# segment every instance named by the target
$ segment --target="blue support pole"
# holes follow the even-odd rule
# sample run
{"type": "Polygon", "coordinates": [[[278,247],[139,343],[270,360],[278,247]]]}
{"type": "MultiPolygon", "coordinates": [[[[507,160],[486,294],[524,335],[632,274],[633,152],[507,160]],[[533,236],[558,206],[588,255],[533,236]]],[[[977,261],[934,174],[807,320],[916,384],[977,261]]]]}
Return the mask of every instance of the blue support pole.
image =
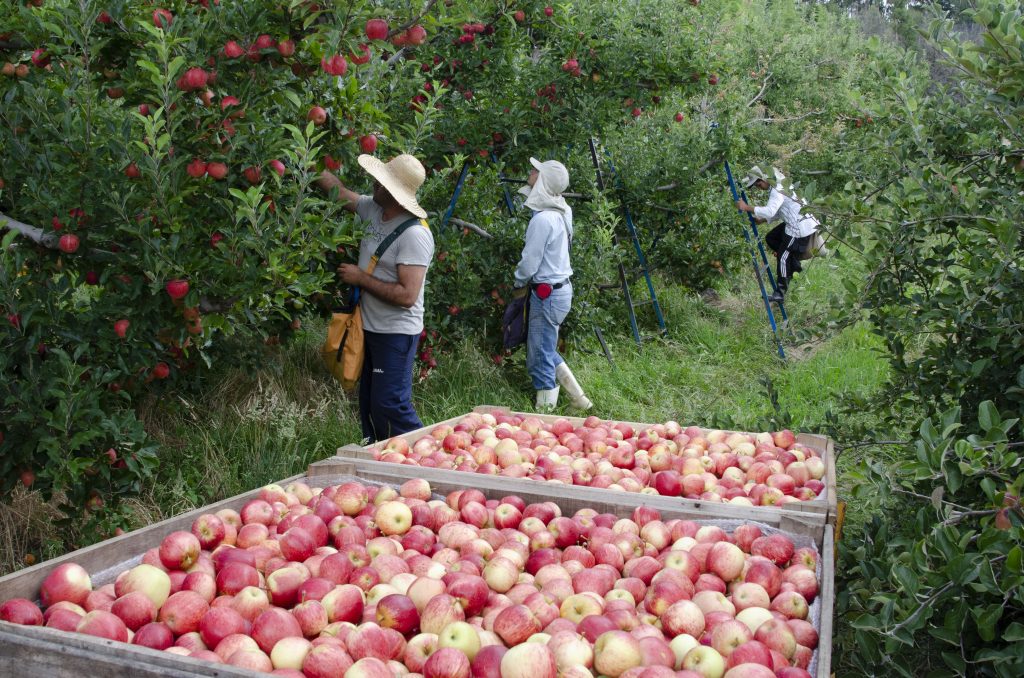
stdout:
{"type": "Polygon", "coordinates": [[[491,152],[490,156],[495,165],[499,166],[498,174],[502,187],[506,207],[508,212],[511,217],[515,217],[515,210],[513,200],[507,185],[504,181],[506,177],[504,173],[500,168],[497,157],[494,152],[491,152]]]}
{"type": "Polygon", "coordinates": [[[452,216],[460,195],[469,170],[469,161],[467,160],[464,164],[448,207],[442,219],[440,227],[440,231],[444,231],[448,222],[452,216]]]}
{"type": "MultiPolygon", "coordinates": [[[[768,297],[756,258],[754,246],[749,229],[744,226],[743,231],[751,258],[770,325],[777,342],[777,347],[780,358],[786,359],[783,345],[768,297]]],[[[739,199],[739,194],[728,161],[724,162],[729,185],[735,204],[739,199]]],[[[747,214],[752,224],[756,223],[751,215],[747,214]]],[[[741,214],[744,212],[738,210],[741,214]]]]}
{"type": "MultiPolygon", "coordinates": [[[[638,235],[628,207],[623,200],[622,205],[625,220],[647,284],[659,327],[663,331],[667,329],[665,321],[657,298],[649,271],[646,257],[640,245],[638,235]]],[[[610,157],[606,152],[609,168],[615,177],[619,188],[624,188],[615,168],[610,157]]]]}

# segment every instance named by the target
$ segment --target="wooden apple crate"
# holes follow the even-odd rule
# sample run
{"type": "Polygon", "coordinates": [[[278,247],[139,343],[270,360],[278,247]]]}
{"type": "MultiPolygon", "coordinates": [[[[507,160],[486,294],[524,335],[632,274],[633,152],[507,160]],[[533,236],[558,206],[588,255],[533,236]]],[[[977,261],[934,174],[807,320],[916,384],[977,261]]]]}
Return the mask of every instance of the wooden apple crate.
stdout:
{"type": "Polygon", "coordinates": [[[816,520],[809,514],[790,514],[784,511],[710,503],[694,507],[672,498],[510,478],[356,459],[333,458],[309,465],[307,476],[310,486],[326,486],[336,484],[352,476],[377,484],[397,486],[410,479],[419,478],[427,480],[435,493],[445,495],[453,491],[469,488],[478,489],[489,499],[498,499],[510,495],[518,495],[527,503],[553,501],[569,516],[584,507],[629,518],[638,505],[659,509],[664,520],[683,519],[713,523],[754,522],[794,537],[803,537],[813,542],[819,553],[819,595],[815,602],[818,618],[819,646],[809,672],[816,678],[830,678],[833,627],[835,539],[833,527],[816,520]]]}
{"type": "MultiPolygon", "coordinates": [[[[124,678],[155,678],[197,676],[233,678],[254,678],[263,674],[103,639],[41,627],[24,627],[0,621],[0,676],[55,678],[124,678]]],[[[330,459],[311,465],[307,473],[278,481],[281,486],[298,480],[320,487],[351,481],[397,486],[411,478],[426,476],[435,492],[443,494],[466,487],[466,476],[490,499],[516,493],[529,503],[553,500],[567,514],[586,506],[625,517],[630,516],[637,503],[625,501],[630,495],[570,486],[555,487],[537,482],[507,479],[481,488],[482,476],[361,460],[330,459]]],[[[258,495],[258,489],[195,510],[4,576],[0,578],[0,601],[18,597],[37,599],[39,589],[46,576],[61,563],[76,562],[91,574],[95,587],[112,581],[116,574],[139,563],[143,552],[158,545],[167,534],[176,530],[188,530],[198,516],[225,508],[238,509],[258,495]]],[[[812,539],[820,551],[820,592],[818,597],[819,645],[813,665],[816,678],[829,678],[834,597],[833,532],[827,524],[819,535],[802,529],[800,523],[786,523],[783,516],[777,516],[765,524],[770,528],[783,525],[794,528],[791,534],[812,539]]],[[[674,518],[728,520],[733,516],[696,512],[677,503],[660,509],[666,519],[674,518]]]]}
{"type": "MultiPolygon", "coordinates": [[[[812,522],[821,526],[827,524],[836,527],[838,518],[834,442],[829,438],[823,435],[800,433],[796,441],[819,452],[826,466],[824,479],[825,487],[821,495],[813,500],[788,503],[783,508],[769,507],[757,507],[753,514],[745,513],[746,519],[766,521],[761,515],[777,511],[784,511],[791,514],[807,514],[812,522]]],[[[585,419],[580,417],[568,417],[511,411],[507,408],[485,405],[474,407],[473,412],[535,417],[543,422],[548,423],[565,418],[575,426],[581,425],[585,419]]],[[[373,446],[346,445],[337,450],[337,457],[374,460],[373,446]]],[[[410,446],[439,425],[454,425],[467,415],[459,416],[397,436],[408,441],[410,446]]],[[[681,503],[695,509],[712,505],[726,509],[732,505],[719,503],[711,504],[702,501],[683,498],[672,498],[672,502],[681,503]]],[[[653,425],[649,423],[623,422],[640,431],[653,425]]],[[[475,485],[484,474],[467,473],[475,479],[469,482],[475,485]]],[[[503,483],[511,479],[498,476],[503,483]]],[[[616,492],[616,496],[633,494],[616,492]]],[[[750,507],[744,509],[749,512],[750,507]]]]}

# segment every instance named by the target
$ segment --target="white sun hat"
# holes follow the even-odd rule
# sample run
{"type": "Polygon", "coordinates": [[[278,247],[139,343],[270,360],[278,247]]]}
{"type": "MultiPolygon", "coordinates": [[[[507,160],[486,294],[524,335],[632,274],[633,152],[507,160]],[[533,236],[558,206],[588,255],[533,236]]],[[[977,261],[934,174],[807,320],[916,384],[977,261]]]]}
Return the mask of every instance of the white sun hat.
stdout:
{"type": "Polygon", "coordinates": [[[754,165],[742,179],[742,184],[744,188],[748,188],[759,180],[768,180],[767,176],[764,171],[759,168],[761,167],[754,165]]]}
{"type": "Polygon", "coordinates": [[[527,198],[525,206],[534,211],[554,210],[566,215],[571,215],[571,210],[561,194],[569,187],[569,173],[563,164],[554,160],[541,162],[531,156],[530,163],[538,172],[538,177],[533,187],[528,187],[527,198]]]}
{"type": "Polygon", "coordinates": [[[371,155],[363,154],[358,157],[359,165],[379,182],[395,199],[406,210],[417,217],[426,218],[426,212],[417,202],[416,193],[425,181],[425,171],[423,165],[414,156],[407,154],[398,155],[386,163],[371,155]]]}

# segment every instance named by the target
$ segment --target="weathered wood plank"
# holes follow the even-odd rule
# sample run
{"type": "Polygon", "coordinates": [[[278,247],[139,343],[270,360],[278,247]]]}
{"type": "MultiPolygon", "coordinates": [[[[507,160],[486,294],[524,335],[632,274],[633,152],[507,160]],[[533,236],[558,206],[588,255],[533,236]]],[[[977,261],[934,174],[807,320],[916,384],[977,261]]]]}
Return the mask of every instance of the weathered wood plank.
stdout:
{"type": "Polygon", "coordinates": [[[67,633],[48,628],[20,626],[0,621],[0,676],[17,676],[21,678],[188,678],[195,676],[226,678],[255,678],[266,674],[167,653],[151,649],[84,635],[67,633]]]}
{"type": "Polygon", "coordinates": [[[357,459],[336,457],[312,464],[307,472],[311,479],[351,473],[360,477],[383,482],[400,483],[412,478],[422,478],[428,481],[436,491],[445,493],[470,487],[479,489],[486,494],[490,491],[498,492],[497,497],[513,494],[521,496],[527,501],[572,500],[577,508],[590,507],[603,512],[614,512],[616,507],[626,507],[630,511],[639,506],[650,506],[664,513],[671,512],[674,517],[696,520],[710,519],[755,521],[792,533],[811,537],[817,541],[822,539],[824,524],[821,515],[761,507],[751,507],[648,494],[618,492],[610,490],[515,478],[511,478],[357,459]]]}
{"type": "Polygon", "coordinates": [[[835,592],[835,553],[834,532],[832,526],[826,525],[820,551],[820,556],[822,564],[822,575],[819,596],[822,603],[819,630],[819,644],[817,656],[817,678],[830,678],[831,674],[834,606],[835,592]]]}

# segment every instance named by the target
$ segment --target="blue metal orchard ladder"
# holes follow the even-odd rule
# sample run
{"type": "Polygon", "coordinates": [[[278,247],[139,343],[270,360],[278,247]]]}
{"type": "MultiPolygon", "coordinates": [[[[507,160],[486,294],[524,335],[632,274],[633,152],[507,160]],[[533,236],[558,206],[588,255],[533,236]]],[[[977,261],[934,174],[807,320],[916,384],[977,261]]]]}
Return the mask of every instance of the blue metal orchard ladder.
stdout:
{"type": "MultiPolygon", "coordinates": [[[[744,224],[743,231],[748,247],[752,263],[770,325],[776,340],[778,353],[781,359],[786,360],[781,333],[777,324],[764,280],[766,274],[772,294],[778,292],[778,288],[754,219],[752,214],[746,213],[749,223],[749,229],[744,224]],[[760,265],[758,261],[758,252],[760,256],[760,265]]],[[[742,197],[746,203],[746,194],[738,191],[728,161],[725,161],[725,168],[734,203],[742,197]]],[[[788,318],[783,301],[779,301],[778,305],[782,321],[787,322],[788,318]]]]}
{"type": "MultiPolygon", "coordinates": [[[[621,203],[624,220],[639,263],[639,273],[644,277],[650,298],[642,301],[634,301],[630,286],[631,281],[623,264],[618,265],[619,279],[626,305],[632,332],[637,345],[641,346],[644,339],[640,332],[636,315],[636,306],[652,304],[661,335],[667,333],[667,327],[654,287],[647,260],[640,242],[636,227],[626,201],[622,198],[621,203]]],[[[590,138],[589,143],[592,161],[595,167],[598,189],[604,192],[605,184],[595,139],[590,138]]],[[[608,165],[620,194],[624,193],[624,186],[612,163],[609,154],[605,152],[608,165]]],[[[616,244],[620,241],[617,233],[614,237],[616,244]]]]}

